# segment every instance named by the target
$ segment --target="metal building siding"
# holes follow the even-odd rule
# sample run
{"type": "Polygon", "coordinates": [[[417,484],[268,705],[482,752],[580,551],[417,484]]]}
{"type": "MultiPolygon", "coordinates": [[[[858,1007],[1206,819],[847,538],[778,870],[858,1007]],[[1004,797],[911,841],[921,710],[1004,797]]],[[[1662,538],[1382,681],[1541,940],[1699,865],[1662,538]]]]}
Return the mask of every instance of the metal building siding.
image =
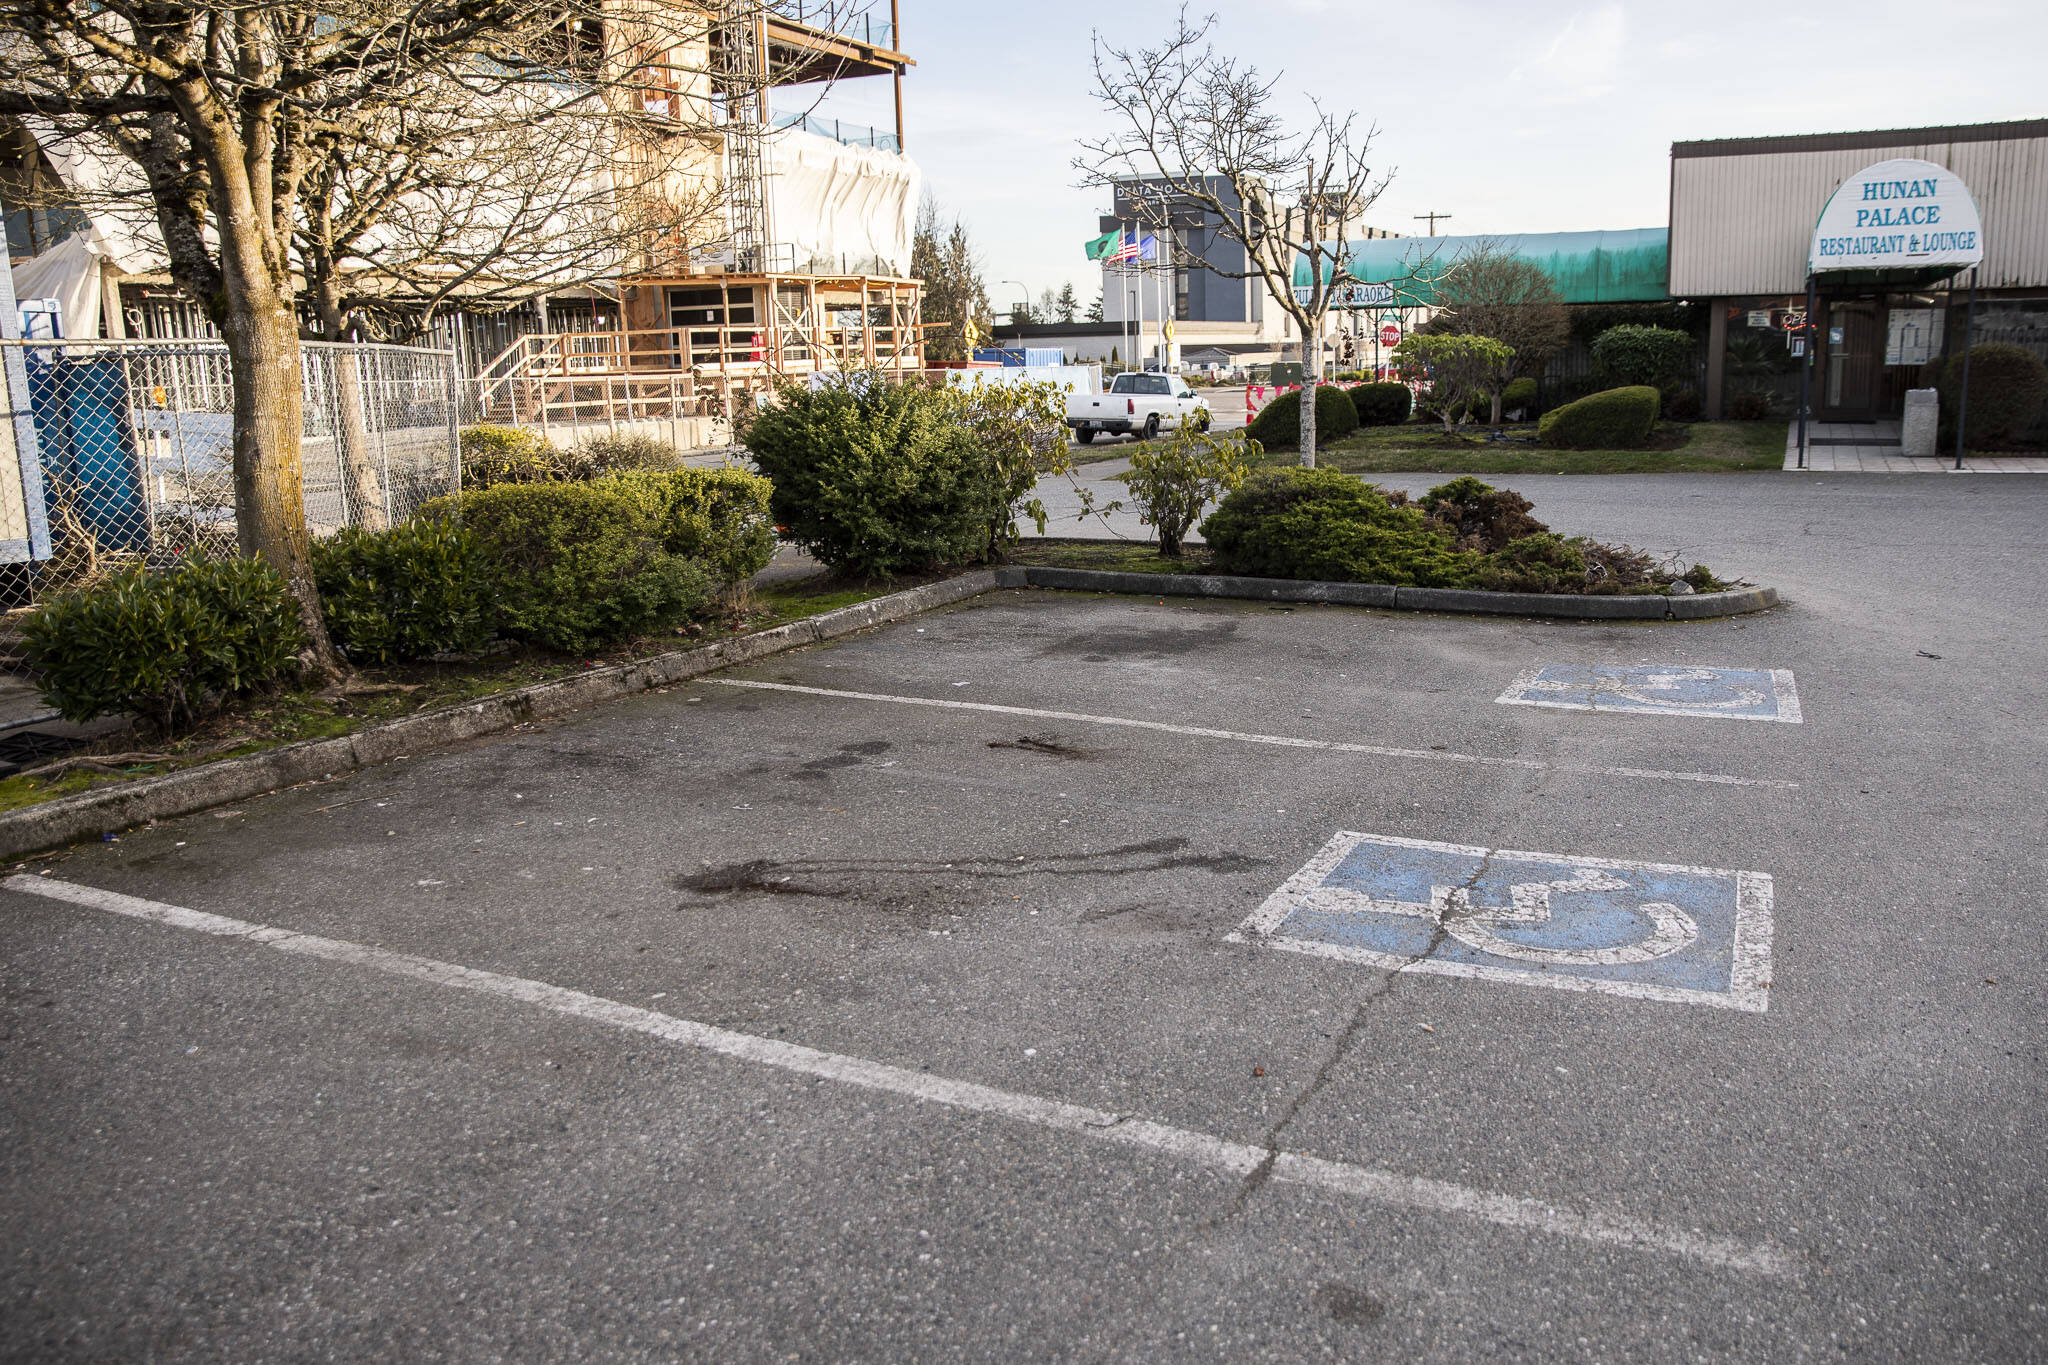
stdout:
{"type": "Polygon", "coordinates": [[[1805,288],[1806,255],[1815,221],[1831,193],[1847,178],[1872,163],[1896,157],[1922,158],[1951,170],[1971,189],[1983,220],[1986,250],[1980,283],[1985,288],[2048,287],[2048,137],[1720,156],[1682,156],[1673,158],[1670,292],[1675,298],[1798,293],[1805,288]]]}

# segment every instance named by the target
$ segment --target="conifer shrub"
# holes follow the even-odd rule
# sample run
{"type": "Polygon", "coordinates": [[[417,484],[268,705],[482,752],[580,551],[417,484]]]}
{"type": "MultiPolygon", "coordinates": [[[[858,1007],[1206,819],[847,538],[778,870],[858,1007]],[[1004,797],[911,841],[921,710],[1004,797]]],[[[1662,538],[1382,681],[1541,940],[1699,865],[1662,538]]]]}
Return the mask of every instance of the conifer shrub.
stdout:
{"type": "Polygon", "coordinates": [[[771,509],[787,537],[839,573],[872,578],[986,558],[990,548],[990,528],[1009,517],[1009,487],[995,461],[987,458],[960,413],[959,399],[920,386],[889,383],[877,376],[853,376],[856,381],[812,391],[786,385],[775,404],[749,422],[743,437],[757,467],[772,481],[771,509]]]}
{"type": "Polygon", "coordinates": [[[1288,467],[1261,471],[1224,499],[1200,527],[1220,572],[1260,577],[1456,587],[1466,572],[1464,559],[1416,507],[1396,506],[1372,486],[1331,469],[1288,467]]]}
{"type": "Polygon", "coordinates": [[[1682,574],[1639,551],[1582,538],[1561,538],[1527,513],[1530,505],[1517,495],[1465,476],[1431,490],[1418,504],[1332,470],[1289,468],[1262,471],[1228,496],[1202,526],[1217,571],[1249,576],[1534,593],[1627,594],[1660,592],[1680,577],[1701,592],[1726,586],[1701,564],[1682,574]]]}

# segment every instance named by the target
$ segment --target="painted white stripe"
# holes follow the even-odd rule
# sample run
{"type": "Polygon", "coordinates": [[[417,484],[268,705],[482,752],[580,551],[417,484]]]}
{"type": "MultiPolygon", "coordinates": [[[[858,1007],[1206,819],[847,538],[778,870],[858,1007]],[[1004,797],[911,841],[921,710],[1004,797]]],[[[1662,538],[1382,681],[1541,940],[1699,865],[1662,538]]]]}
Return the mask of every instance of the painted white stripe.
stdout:
{"type": "Polygon", "coordinates": [[[1137,719],[948,699],[860,692],[754,680],[719,678],[705,681],[731,687],[788,692],[852,700],[981,712],[1117,727],[1276,746],[1397,758],[1597,775],[1797,790],[1798,782],[1708,773],[1576,764],[1445,751],[1398,748],[1339,741],[1224,730],[1137,719]]]}
{"type": "Polygon", "coordinates": [[[719,1028],[544,983],[220,916],[52,878],[15,874],[0,882],[6,889],[185,930],[244,940],[278,950],[496,997],[778,1069],[1152,1151],[1245,1177],[1272,1159],[1270,1178],[1396,1207],[1454,1214],[1517,1229],[1674,1255],[1725,1269],[1770,1276],[1791,1274],[1791,1254],[1770,1242],[1751,1243],[1675,1229],[1617,1214],[1567,1210],[1528,1199],[1291,1153],[1281,1153],[1163,1124],[719,1028]]]}

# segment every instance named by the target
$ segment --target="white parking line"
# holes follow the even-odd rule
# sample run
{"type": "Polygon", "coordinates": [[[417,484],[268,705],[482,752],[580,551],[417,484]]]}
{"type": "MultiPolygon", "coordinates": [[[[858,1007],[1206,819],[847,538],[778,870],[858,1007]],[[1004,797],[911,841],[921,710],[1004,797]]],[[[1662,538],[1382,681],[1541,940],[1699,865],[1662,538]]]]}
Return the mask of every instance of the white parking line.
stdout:
{"type": "Polygon", "coordinates": [[[1563,763],[1435,750],[1417,750],[1346,742],[1215,729],[1128,718],[947,699],[869,693],[754,680],[719,678],[706,681],[730,687],[780,691],[862,701],[984,712],[1128,728],[1267,745],[1440,762],[1501,766],[1529,770],[1550,770],[1582,774],[1798,790],[1798,782],[1708,773],[1563,763]]]}
{"type": "Polygon", "coordinates": [[[255,943],[278,950],[505,999],[774,1068],[1157,1152],[1246,1178],[1269,1163],[1273,1181],[1309,1186],[1396,1207],[1451,1213],[1522,1230],[1675,1255],[1721,1268],[1771,1276],[1788,1275],[1793,1268],[1790,1254],[1770,1242],[1748,1243],[1658,1225],[1618,1214],[1573,1211],[1534,1200],[1243,1144],[1180,1128],[710,1026],[545,983],[225,917],[50,878],[16,874],[0,884],[11,890],[172,927],[255,943]]]}

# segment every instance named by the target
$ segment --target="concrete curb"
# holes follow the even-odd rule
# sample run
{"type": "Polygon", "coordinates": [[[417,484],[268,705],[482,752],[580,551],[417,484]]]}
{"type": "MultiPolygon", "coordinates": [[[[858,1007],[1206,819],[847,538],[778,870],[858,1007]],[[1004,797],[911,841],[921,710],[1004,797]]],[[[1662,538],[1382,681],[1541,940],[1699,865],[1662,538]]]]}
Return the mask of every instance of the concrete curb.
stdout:
{"type": "Polygon", "coordinates": [[[1776,606],[1780,600],[1774,588],[1739,589],[1672,597],[1656,594],[1613,596],[1513,593],[1200,575],[1153,574],[1034,566],[1011,566],[997,570],[997,585],[1162,596],[1183,596],[1333,604],[1442,612],[1548,616],[1573,619],[1695,620],[1753,612],[1776,606]]]}
{"type": "Polygon", "coordinates": [[[9,858],[249,798],[303,782],[332,777],[396,758],[500,731],[533,719],[579,710],[806,645],[837,638],[979,595],[1000,585],[998,571],[979,570],[750,634],[613,666],[379,724],[347,736],[299,742],[248,756],[79,793],[0,814],[0,858],[9,858]]]}

